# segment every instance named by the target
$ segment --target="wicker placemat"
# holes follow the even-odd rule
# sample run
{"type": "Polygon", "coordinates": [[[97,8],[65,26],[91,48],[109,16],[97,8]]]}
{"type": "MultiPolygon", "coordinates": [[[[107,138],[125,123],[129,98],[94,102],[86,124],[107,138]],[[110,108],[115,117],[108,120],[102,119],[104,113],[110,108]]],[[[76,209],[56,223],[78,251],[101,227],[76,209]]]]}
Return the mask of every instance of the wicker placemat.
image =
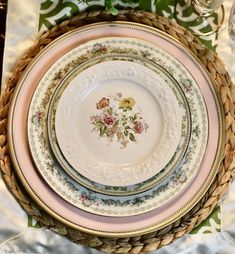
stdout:
{"type": "Polygon", "coordinates": [[[104,11],[87,12],[74,17],[62,23],[40,36],[37,42],[18,62],[9,81],[5,90],[2,94],[0,101],[0,162],[2,175],[9,189],[24,210],[43,226],[52,230],[61,235],[65,236],[76,243],[95,248],[104,252],[113,253],[145,253],[167,245],[199,225],[203,220],[207,218],[220,199],[226,192],[232,179],[234,178],[235,172],[232,161],[234,156],[235,138],[235,125],[234,112],[235,90],[230,78],[223,65],[215,53],[210,50],[196,39],[193,35],[181,27],[169,20],[151,13],[140,11],[132,11],[120,11],[118,15],[114,16],[104,11]],[[214,83],[220,93],[225,113],[226,127],[226,139],[223,159],[218,172],[214,181],[207,192],[199,203],[189,212],[179,220],[161,230],[142,236],[123,238],[109,238],[92,236],[72,229],[51,217],[33,202],[33,201],[23,188],[15,175],[9,156],[7,138],[7,120],[11,96],[20,77],[27,66],[31,61],[45,46],[64,33],[78,27],[95,22],[106,21],[112,21],[118,20],[135,22],[145,24],[159,29],[169,34],[180,41],[194,53],[201,61],[203,65],[207,68],[214,83]]]}

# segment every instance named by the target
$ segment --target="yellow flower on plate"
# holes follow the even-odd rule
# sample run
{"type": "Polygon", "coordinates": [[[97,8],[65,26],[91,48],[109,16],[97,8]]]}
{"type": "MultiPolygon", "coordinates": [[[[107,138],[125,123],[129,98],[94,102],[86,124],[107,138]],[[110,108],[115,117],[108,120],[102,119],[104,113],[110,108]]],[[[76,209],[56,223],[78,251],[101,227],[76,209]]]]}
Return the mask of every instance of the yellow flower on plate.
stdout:
{"type": "Polygon", "coordinates": [[[129,110],[133,110],[132,109],[136,102],[135,101],[132,97],[128,97],[130,98],[123,98],[119,103],[119,108],[122,109],[123,109],[123,111],[129,110]]]}

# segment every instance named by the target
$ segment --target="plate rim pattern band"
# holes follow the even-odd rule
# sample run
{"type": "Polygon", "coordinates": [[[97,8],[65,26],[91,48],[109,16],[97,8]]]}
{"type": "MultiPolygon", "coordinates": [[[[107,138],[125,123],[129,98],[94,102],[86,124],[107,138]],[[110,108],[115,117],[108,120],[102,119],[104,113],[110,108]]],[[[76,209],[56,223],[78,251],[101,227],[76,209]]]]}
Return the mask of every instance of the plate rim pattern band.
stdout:
{"type": "MultiPolygon", "coordinates": [[[[215,87],[212,88],[213,96],[216,102],[216,106],[217,114],[219,110],[219,128],[220,136],[216,150],[217,152],[212,164],[209,174],[209,176],[206,182],[206,188],[205,185],[205,181],[203,185],[204,189],[200,189],[200,192],[194,200],[191,200],[183,210],[181,209],[179,210],[166,220],[162,221],[156,225],[156,224],[144,229],[143,228],[137,232],[125,232],[127,233],[119,232],[114,233],[109,231],[109,236],[129,236],[139,234],[147,233],[163,227],[171,223],[181,217],[192,208],[195,203],[192,203],[200,200],[206,192],[215,177],[215,173],[213,176],[212,172],[217,172],[218,165],[220,164],[222,157],[223,149],[221,149],[224,143],[224,137],[225,133],[222,131],[225,127],[222,103],[217,91],[215,87]]],[[[63,218],[50,208],[40,199],[35,192],[28,183],[19,167],[18,162],[14,154],[14,144],[10,141],[11,156],[15,166],[17,173],[25,187],[35,201],[48,212],[54,217],[58,219],[67,225],[85,232],[92,234],[101,235],[105,236],[108,232],[102,232],[87,228],[86,227],[77,225],[67,219],[63,218]]],[[[154,28],[149,27],[144,25],[137,26],[143,28],[149,31],[156,32],[166,36],[166,34],[154,28]]],[[[177,42],[182,48],[188,52],[190,56],[195,58],[191,52],[183,45],[175,39],[173,38],[174,42],[177,42]]],[[[11,121],[9,121],[8,130],[8,139],[11,140],[12,129],[11,128],[11,121]]],[[[212,86],[211,82],[212,82],[206,69],[202,67],[206,73],[206,80],[210,79],[209,80],[210,87],[212,86]]],[[[14,108],[14,103],[12,103],[10,111],[10,115],[12,116],[14,108]]],[[[20,89],[20,85],[17,86],[14,97],[17,95],[20,89]]],[[[33,66],[33,63],[27,67],[26,74],[28,69],[33,66]]],[[[112,25],[116,24],[121,22],[112,22],[112,25]]],[[[196,61],[197,65],[201,65],[197,59],[196,61]]],[[[81,31],[85,28],[83,27],[78,29],[81,31]]],[[[130,24],[129,22],[125,22],[125,24],[130,24]]],[[[20,80],[22,82],[23,78],[22,76],[20,80]]],[[[45,53],[45,50],[40,53],[45,53]]],[[[92,25],[88,25],[89,27],[92,25]]],[[[51,47],[47,47],[47,49],[51,47]]]]}

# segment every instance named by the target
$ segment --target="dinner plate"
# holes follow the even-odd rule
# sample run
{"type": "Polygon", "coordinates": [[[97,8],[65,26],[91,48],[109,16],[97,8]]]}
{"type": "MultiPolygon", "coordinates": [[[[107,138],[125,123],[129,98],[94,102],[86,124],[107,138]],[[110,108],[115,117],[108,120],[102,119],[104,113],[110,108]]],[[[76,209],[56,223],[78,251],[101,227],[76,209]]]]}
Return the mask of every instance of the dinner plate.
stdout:
{"type": "MultiPolygon", "coordinates": [[[[29,66],[20,81],[15,91],[10,110],[9,120],[8,137],[11,157],[16,169],[17,173],[26,189],[39,205],[50,214],[65,224],[88,233],[105,236],[125,237],[149,233],[172,223],[181,217],[191,209],[203,196],[209,187],[213,180],[222,157],[224,137],[224,126],[222,108],[211,81],[207,73],[196,58],[183,46],[178,42],[160,31],[144,26],[126,22],[115,23],[108,23],[96,24],[75,30],[61,37],[40,53],[37,57],[29,66]],[[203,94],[208,114],[209,126],[209,133],[207,147],[199,169],[195,177],[188,187],[178,196],[167,204],[141,215],[122,217],[111,217],[92,214],[76,207],[72,205],[59,196],[40,176],[31,158],[27,140],[27,111],[30,102],[24,98],[31,98],[36,87],[39,81],[50,67],[54,63],[62,56],[80,44],[90,40],[102,37],[111,37],[113,36],[138,38],[154,44],[155,48],[160,48],[164,51],[174,56],[179,62],[185,66],[183,71],[179,80],[183,78],[184,73],[188,70],[191,74],[203,94]]],[[[197,132],[197,128],[193,125],[192,134],[197,132]]],[[[190,92],[192,86],[188,86],[190,92]]],[[[195,153],[195,150],[190,152],[195,153]]]]}
{"type": "MultiPolygon", "coordinates": [[[[191,123],[190,110],[185,96],[180,86],[168,72],[156,64],[147,60],[140,59],[136,56],[127,57],[126,54],[121,56],[120,52],[115,53],[114,48],[112,50],[112,54],[103,54],[100,56],[92,57],[92,60],[88,61],[84,64],[78,66],[74,65],[75,70],[72,71],[73,74],[69,73],[57,86],[56,90],[53,95],[49,94],[48,96],[52,96],[48,110],[48,120],[47,118],[48,135],[51,148],[56,158],[65,171],[77,181],[89,189],[109,195],[130,195],[139,193],[151,188],[169,175],[181,161],[187,149],[190,137],[191,129],[191,123]],[[71,76],[76,75],[85,69],[98,63],[105,61],[109,61],[112,60],[118,60],[141,63],[143,65],[156,72],[160,78],[164,80],[174,92],[180,106],[182,114],[181,139],[178,147],[173,157],[163,170],[162,170],[150,179],[141,183],[129,186],[110,186],[99,184],[84,177],[71,167],[70,165],[63,156],[58,145],[55,132],[55,114],[59,98],[63,92],[64,89],[71,78],[71,76]]],[[[130,49],[122,47],[122,49],[128,50],[130,49]]],[[[58,70],[60,69],[60,65],[58,65],[58,70]]],[[[73,62],[73,58],[71,58],[71,62],[73,62]]],[[[30,121],[29,125],[33,123],[30,121]]]]}
{"type": "MultiPolygon", "coordinates": [[[[73,181],[56,165],[47,143],[46,128],[46,118],[50,97],[48,91],[52,90],[54,83],[52,80],[54,76],[58,76],[56,71],[58,66],[61,73],[65,73],[71,60],[71,54],[76,58],[83,58],[82,52],[94,51],[93,46],[102,41],[95,40],[87,43],[66,54],[47,71],[38,86],[33,97],[29,111],[28,126],[29,142],[34,161],[39,171],[48,184],[60,195],[72,204],[82,209],[99,215],[116,216],[126,216],[135,215],[148,212],[167,203],[172,199],[176,198],[188,185],[197,173],[204,154],[207,142],[208,124],[206,109],[203,98],[198,87],[189,72],[184,72],[184,66],[177,62],[175,58],[160,49],[154,49],[153,45],[136,39],[122,39],[108,38],[103,40],[101,45],[111,46],[113,51],[113,44],[119,48],[122,43],[126,41],[133,49],[137,44],[138,50],[134,51],[133,55],[149,48],[151,53],[151,58],[154,58],[157,63],[160,60],[165,62],[165,68],[169,70],[174,69],[178,81],[182,77],[181,85],[183,89],[186,81],[192,85],[190,92],[184,89],[184,91],[190,107],[193,126],[197,130],[192,132],[189,148],[182,162],[167,179],[154,186],[151,190],[126,197],[115,197],[97,193],[87,189],[73,181]],[[35,117],[40,115],[40,121],[35,121],[35,117]],[[61,65],[68,63],[63,69],[61,65]],[[199,131],[202,135],[198,136],[199,131]],[[201,105],[197,108],[195,105],[201,105]],[[53,165],[53,170],[50,166],[53,165]]],[[[124,70],[130,72],[123,61],[118,61],[124,70]]],[[[85,72],[85,79],[91,77],[85,72]]],[[[151,81],[150,84],[157,85],[156,81],[151,81]]],[[[110,65],[110,60],[103,63],[110,65]]],[[[81,83],[87,87],[86,82],[81,83]]],[[[77,93],[73,89],[71,93],[77,93]]],[[[130,47],[123,51],[130,50],[130,47]]],[[[143,76],[141,72],[137,69],[139,73],[143,76]]],[[[64,118],[64,122],[69,121],[64,118]]],[[[69,99],[65,104],[68,105],[69,99]]],[[[111,76],[115,76],[113,72],[111,76]]],[[[63,110],[67,113],[67,109],[63,110]]],[[[95,72],[91,71],[92,75],[95,72]]]]}

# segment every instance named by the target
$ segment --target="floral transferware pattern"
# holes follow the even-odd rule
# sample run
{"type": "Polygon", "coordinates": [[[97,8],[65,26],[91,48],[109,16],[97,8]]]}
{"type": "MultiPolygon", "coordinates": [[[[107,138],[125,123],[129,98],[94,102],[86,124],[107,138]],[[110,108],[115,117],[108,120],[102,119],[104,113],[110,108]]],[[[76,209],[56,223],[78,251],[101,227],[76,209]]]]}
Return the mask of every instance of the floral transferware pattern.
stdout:
{"type": "Polygon", "coordinates": [[[127,197],[116,197],[98,194],[81,186],[68,177],[55,162],[50,153],[45,131],[46,119],[46,114],[50,98],[47,94],[52,93],[58,83],[65,74],[72,70],[76,60],[71,61],[71,57],[77,57],[77,64],[88,60],[92,57],[105,53],[96,52],[89,53],[93,47],[94,43],[88,43],[65,57],[68,58],[61,58],[48,75],[45,75],[41,83],[38,87],[31,104],[30,114],[31,116],[37,111],[41,111],[43,120],[41,122],[41,126],[31,125],[29,129],[29,139],[38,144],[33,147],[35,154],[41,154],[40,158],[35,158],[37,166],[41,168],[40,172],[43,176],[54,188],[56,192],[70,202],[84,210],[94,213],[109,216],[128,216],[149,211],[163,205],[171,199],[177,196],[178,193],[188,185],[197,171],[204,153],[208,132],[208,122],[204,100],[197,85],[188,71],[173,57],[159,48],[148,46],[148,44],[134,39],[109,39],[100,39],[100,44],[106,45],[106,53],[119,52],[119,54],[138,56],[142,59],[144,55],[149,60],[160,65],[170,73],[179,83],[184,92],[190,107],[192,122],[192,133],[190,143],[184,159],[179,167],[165,180],[148,191],[127,197]],[[184,80],[192,80],[192,87],[191,91],[187,92],[184,87],[184,80]],[[82,52],[87,52],[87,57],[81,58],[82,52]],[[46,85],[42,82],[46,80],[46,85]],[[147,55],[146,52],[152,52],[147,55]],[[50,76],[56,72],[52,77],[50,76]]]}
{"type": "Polygon", "coordinates": [[[42,112],[40,111],[36,111],[32,117],[32,121],[36,126],[40,126],[40,122],[42,117],[42,112]]]}
{"type": "Polygon", "coordinates": [[[139,108],[135,109],[136,102],[134,98],[130,97],[123,97],[122,93],[120,92],[114,95],[100,99],[98,103],[96,103],[96,107],[99,112],[95,115],[93,115],[89,118],[93,127],[92,131],[98,132],[99,137],[108,139],[108,145],[115,141],[121,144],[121,148],[125,148],[129,142],[136,142],[137,140],[136,136],[144,133],[148,129],[148,125],[144,120],[139,108]]]}

